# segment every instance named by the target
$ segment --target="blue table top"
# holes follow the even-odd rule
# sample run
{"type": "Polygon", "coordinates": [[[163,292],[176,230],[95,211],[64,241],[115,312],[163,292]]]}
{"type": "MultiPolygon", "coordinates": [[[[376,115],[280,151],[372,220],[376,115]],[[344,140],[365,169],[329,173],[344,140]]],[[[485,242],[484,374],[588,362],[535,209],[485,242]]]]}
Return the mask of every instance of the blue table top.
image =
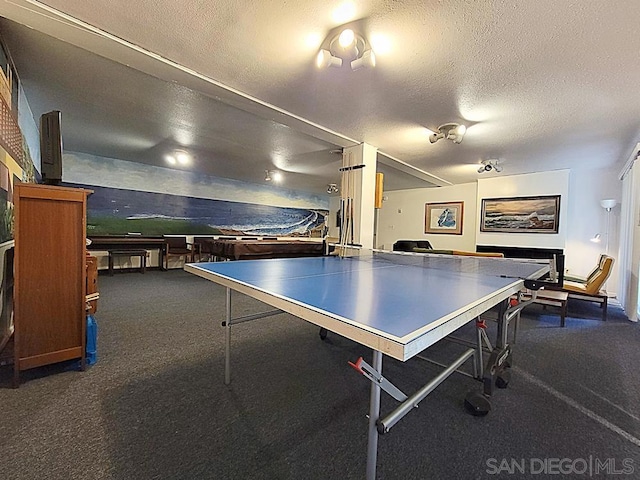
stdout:
{"type": "Polygon", "coordinates": [[[536,263],[527,263],[506,259],[469,257],[407,255],[380,252],[361,256],[341,258],[337,256],[202,263],[189,265],[186,270],[222,284],[236,284],[265,293],[282,301],[301,306],[404,344],[434,326],[453,318],[494,296],[499,292],[505,292],[504,298],[521,288],[523,278],[538,278],[546,267],[536,263]]]}

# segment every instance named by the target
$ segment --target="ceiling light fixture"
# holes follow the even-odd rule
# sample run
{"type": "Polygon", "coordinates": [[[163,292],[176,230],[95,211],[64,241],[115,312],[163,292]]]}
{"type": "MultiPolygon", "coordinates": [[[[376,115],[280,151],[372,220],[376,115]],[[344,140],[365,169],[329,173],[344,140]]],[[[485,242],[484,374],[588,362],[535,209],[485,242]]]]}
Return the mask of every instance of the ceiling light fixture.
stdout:
{"type": "Polygon", "coordinates": [[[327,194],[334,194],[339,192],[339,189],[337,185],[338,184],[332,183],[327,185],[327,194]]]}
{"type": "Polygon", "coordinates": [[[316,64],[318,68],[326,68],[332,66],[337,67],[341,67],[344,62],[349,62],[352,70],[356,70],[363,67],[375,67],[376,63],[376,58],[371,46],[364,36],[350,28],[339,27],[332,30],[323,43],[316,58],[316,64]]]}
{"type": "Polygon", "coordinates": [[[325,49],[321,49],[318,54],[316,58],[316,64],[318,68],[326,68],[332,66],[338,67],[342,66],[342,59],[337,57],[333,56],[330,51],[325,49]]]}
{"type": "Polygon", "coordinates": [[[478,169],[478,173],[490,172],[492,170],[498,173],[502,172],[503,168],[499,163],[499,159],[489,159],[481,161],[481,165],[478,169]]]}
{"type": "Polygon", "coordinates": [[[272,181],[275,183],[279,183],[282,181],[283,177],[282,173],[279,171],[273,171],[265,170],[265,176],[264,180],[268,182],[272,181]]]}
{"type": "Polygon", "coordinates": [[[355,38],[355,33],[350,29],[344,29],[340,34],[338,38],[339,45],[343,48],[347,48],[351,46],[354,42],[355,38]]]}
{"type": "Polygon", "coordinates": [[[175,165],[179,164],[181,165],[185,165],[189,164],[191,160],[191,156],[187,152],[183,150],[175,150],[174,152],[165,156],[165,161],[171,165],[175,165]]]}
{"type": "Polygon", "coordinates": [[[440,126],[436,132],[430,135],[429,139],[430,143],[436,143],[439,139],[445,138],[452,141],[453,143],[460,144],[462,141],[466,132],[466,128],[464,125],[455,123],[448,123],[440,126]]]}
{"type": "Polygon", "coordinates": [[[181,150],[177,150],[175,153],[175,158],[180,165],[185,165],[189,163],[190,161],[190,155],[185,151],[181,150]]]}

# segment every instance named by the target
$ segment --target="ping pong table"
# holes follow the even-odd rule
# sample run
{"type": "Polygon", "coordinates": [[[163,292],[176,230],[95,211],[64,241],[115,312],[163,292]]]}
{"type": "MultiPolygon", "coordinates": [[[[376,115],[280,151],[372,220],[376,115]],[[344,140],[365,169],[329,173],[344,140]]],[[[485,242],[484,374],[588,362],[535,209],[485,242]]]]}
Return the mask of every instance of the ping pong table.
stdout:
{"type": "Polygon", "coordinates": [[[373,361],[371,366],[360,357],[350,365],[372,382],[370,395],[367,464],[367,479],[374,480],[376,471],[378,436],[385,433],[457,369],[471,358],[474,376],[483,382],[484,391],[471,397],[468,404],[474,407],[480,402],[482,415],[491,408],[485,404],[499,378],[508,378],[505,371],[510,366],[511,348],[508,338],[509,323],[530,301],[511,306],[508,300],[526,285],[535,291],[538,287],[535,281],[550,272],[549,265],[524,260],[357,250],[351,250],[351,255],[190,264],[184,266],[186,271],[226,287],[225,336],[225,384],[231,383],[231,326],[284,312],[291,314],[319,326],[321,339],[330,331],[373,349],[373,361]],[[413,394],[407,395],[381,374],[383,355],[405,362],[472,321],[476,322],[477,336],[466,351],[436,377],[413,394]],[[271,311],[231,318],[231,290],[247,295],[275,308],[271,311]],[[485,332],[480,315],[500,304],[496,342],[485,365],[483,359],[485,332]],[[380,416],[380,398],[382,389],[399,402],[399,406],[384,418],[380,416]]]}

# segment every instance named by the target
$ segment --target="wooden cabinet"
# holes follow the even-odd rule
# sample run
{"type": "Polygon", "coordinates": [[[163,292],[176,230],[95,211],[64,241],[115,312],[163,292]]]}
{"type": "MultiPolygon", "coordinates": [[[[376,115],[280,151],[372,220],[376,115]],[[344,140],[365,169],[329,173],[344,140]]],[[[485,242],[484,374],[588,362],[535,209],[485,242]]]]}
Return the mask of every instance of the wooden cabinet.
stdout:
{"type": "Polygon", "coordinates": [[[14,190],[15,281],[14,288],[14,385],[18,387],[20,371],[40,366],[72,359],[80,359],[82,370],[85,366],[86,320],[85,304],[86,286],[86,198],[90,191],[81,189],[45,185],[17,183],[14,190]]]}

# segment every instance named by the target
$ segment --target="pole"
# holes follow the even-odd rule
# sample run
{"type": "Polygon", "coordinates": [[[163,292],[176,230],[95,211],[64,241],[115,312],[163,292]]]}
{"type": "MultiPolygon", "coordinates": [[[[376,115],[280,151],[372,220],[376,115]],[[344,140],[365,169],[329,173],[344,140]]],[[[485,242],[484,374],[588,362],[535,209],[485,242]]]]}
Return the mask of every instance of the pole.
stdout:
{"type": "Polygon", "coordinates": [[[610,225],[610,216],[611,208],[606,208],[607,213],[606,234],[606,243],[605,247],[606,247],[605,253],[609,256],[609,245],[610,225]]]}

